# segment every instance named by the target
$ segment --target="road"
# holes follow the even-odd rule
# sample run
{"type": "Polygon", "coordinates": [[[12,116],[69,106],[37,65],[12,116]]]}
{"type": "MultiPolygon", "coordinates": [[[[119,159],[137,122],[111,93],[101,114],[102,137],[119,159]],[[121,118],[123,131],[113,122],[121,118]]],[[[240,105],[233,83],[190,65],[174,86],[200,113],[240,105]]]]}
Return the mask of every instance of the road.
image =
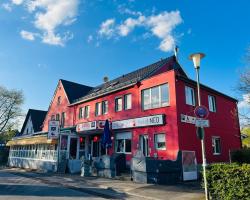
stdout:
{"type": "Polygon", "coordinates": [[[92,200],[100,200],[105,198],[99,197],[85,193],[80,191],[46,183],[40,181],[35,179],[19,176],[0,170],[0,200],[46,200],[68,200],[72,199],[87,200],[85,199],[92,200]]]}

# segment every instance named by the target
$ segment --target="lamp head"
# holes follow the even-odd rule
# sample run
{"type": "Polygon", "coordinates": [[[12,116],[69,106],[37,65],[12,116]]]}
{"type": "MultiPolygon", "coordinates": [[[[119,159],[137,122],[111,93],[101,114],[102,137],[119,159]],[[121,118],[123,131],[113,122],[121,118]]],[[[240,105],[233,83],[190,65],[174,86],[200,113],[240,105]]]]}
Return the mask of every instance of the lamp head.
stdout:
{"type": "Polygon", "coordinates": [[[200,61],[204,56],[205,58],[205,54],[201,53],[193,53],[195,54],[191,54],[189,57],[190,60],[193,60],[194,66],[195,68],[199,68],[200,66],[200,61]]]}

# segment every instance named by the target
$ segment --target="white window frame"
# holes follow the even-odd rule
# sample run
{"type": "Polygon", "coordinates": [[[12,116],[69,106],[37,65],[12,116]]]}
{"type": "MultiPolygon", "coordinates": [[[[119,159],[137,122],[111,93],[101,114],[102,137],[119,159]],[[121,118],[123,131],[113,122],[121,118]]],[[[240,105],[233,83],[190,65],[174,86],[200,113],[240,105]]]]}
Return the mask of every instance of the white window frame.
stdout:
{"type": "Polygon", "coordinates": [[[213,155],[221,155],[221,149],[222,151],[221,146],[221,137],[217,136],[212,136],[212,147],[213,155]],[[219,138],[219,152],[217,152],[216,145],[216,140],[218,140],[219,138]]]}
{"type": "Polygon", "coordinates": [[[120,95],[120,97],[116,97],[115,100],[115,112],[119,112],[123,110],[123,99],[120,95]],[[118,100],[121,99],[121,105],[119,111],[118,108],[118,100]]]}
{"type": "Polygon", "coordinates": [[[97,102],[95,105],[95,114],[96,116],[100,116],[102,112],[102,103],[101,102],[97,102]]]}
{"type": "Polygon", "coordinates": [[[125,132],[123,133],[116,133],[115,136],[115,152],[118,153],[131,154],[132,152],[132,133],[130,132],[125,132]],[[118,140],[123,140],[123,145],[124,143],[123,150],[124,151],[120,151],[118,152],[117,150],[118,140]],[[126,140],[130,140],[131,144],[131,150],[130,152],[126,152],[126,140]]]}
{"type": "Polygon", "coordinates": [[[106,100],[104,101],[102,101],[102,113],[103,115],[108,113],[108,101],[106,100]],[[107,110],[104,109],[105,107],[106,109],[107,110]]]}
{"type": "Polygon", "coordinates": [[[208,94],[208,98],[209,110],[211,112],[216,112],[217,108],[216,107],[216,100],[215,96],[209,95],[208,94]]]}
{"type": "Polygon", "coordinates": [[[124,95],[124,110],[128,110],[132,109],[132,94],[128,94],[124,95]],[[130,97],[130,102],[128,101],[128,97],[130,97]],[[130,105],[130,107],[127,106],[130,105]]]}
{"type": "Polygon", "coordinates": [[[90,107],[91,106],[87,105],[85,106],[84,107],[84,116],[83,114],[84,119],[89,118],[90,111],[90,107]]]}
{"type": "Polygon", "coordinates": [[[164,133],[155,133],[154,136],[154,146],[156,150],[166,150],[167,149],[166,134],[164,133]],[[159,148],[157,144],[158,142],[156,139],[158,138],[155,138],[159,135],[164,135],[165,141],[164,140],[165,144],[165,147],[163,147],[159,148]]]}
{"type": "Polygon", "coordinates": [[[186,104],[189,105],[194,106],[196,105],[195,92],[194,88],[187,86],[185,86],[185,96],[186,104]],[[191,98],[191,99],[188,98],[192,97],[191,98]]]}
{"type": "Polygon", "coordinates": [[[144,89],[141,91],[141,95],[142,109],[145,110],[153,109],[158,108],[169,106],[170,102],[169,83],[165,83],[157,86],[155,86],[150,88],[144,89]],[[158,88],[159,96],[159,105],[155,107],[152,106],[152,89],[155,89],[153,88],[158,88]],[[167,87],[168,97],[168,102],[166,102],[166,105],[163,105],[163,102],[161,100],[162,95],[161,91],[161,87],[164,85],[168,86],[167,87]],[[150,104],[149,108],[145,108],[144,101],[145,101],[144,98],[144,93],[145,91],[149,91],[149,100],[150,104]]]}

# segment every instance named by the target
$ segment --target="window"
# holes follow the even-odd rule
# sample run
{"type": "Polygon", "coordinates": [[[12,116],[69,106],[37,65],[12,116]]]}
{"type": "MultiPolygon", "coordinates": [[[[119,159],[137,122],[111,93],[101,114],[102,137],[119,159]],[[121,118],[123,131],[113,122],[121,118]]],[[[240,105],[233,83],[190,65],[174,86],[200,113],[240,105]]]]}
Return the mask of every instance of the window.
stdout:
{"type": "Polygon", "coordinates": [[[155,134],[154,137],[155,149],[158,150],[166,150],[166,145],[165,134],[155,134]]]}
{"type": "Polygon", "coordinates": [[[83,118],[83,108],[81,108],[83,107],[79,108],[79,113],[78,118],[81,119],[83,118]]]}
{"type": "Polygon", "coordinates": [[[221,154],[221,146],[220,137],[212,137],[212,141],[213,153],[214,155],[218,155],[221,154]]]}
{"type": "Polygon", "coordinates": [[[84,109],[84,118],[89,118],[90,106],[85,106],[84,109]]]}
{"type": "Polygon", "coordinates": [[[57,101],[57,105],[60,105],[61,103],[61,96],[58,96],[57,101]]]}
{"type": "Polygon", "coordinates": [[[117,133],[116,135],[115,148],[117,153],[131,153],[131,140],[132,136],[131,132],[126,132],[124,133],[117,133]]]}
{"type": "Polygon", "coordinates": [[[115,111],[117,112],[122,110],[122,98],[120,97],[118,98],[116,98],[115,101],[115,111]]]}
{"type": "Polygon", "coordinates": [[[102,114],[107,114],[108,112],[108,101],[103,101],[102,104],[102,114]]]}
{"type": "Polygon", "coordinates": [[[131,94],[127,94],[125,95],[124,96],[124,110],[127,110],[132,108],[132,95],[131,94]]]}
{"type": "Polygon", "coordinates": [[[214,96],[212,96],[208,95],[209,110],[209,111],[214,112],[216,112],[216,101],[214,96]]]}
{"type": "Polygon", "coordinates": [[[186,86],[185,87],[185,92],[186,100],[186,104],[190,105],[195,106],[195,96],[194,89],[190,87],[186,86]]]}
{"type": "Polygon", "coordinates": [[[60,114],[56,114],[56,120],[59,121],[60,121],[60,114]]]}
{"type": "Polygon", "coordinates": [[[55,120],[55,115],[51,115],[51,120],[55,120]]]}
{"type": "Polygon", "coordinates": [[[142,98],[143,110],[145,110],[155,108],[163,107],[169,105],[169,88],[168,84],[164,84],[152,88],[146,89],[142,91],[142,98]]]}
{"type": "Polygon", "coordinates": [[[101,115],[101,107],[102,105],[99,101],[97,104],[96,102],[95,114],[96,116],[101,115]]]}
{"type": "Polygon", "coordinates": [[[65,123],[66,116],[65,112],[62,112],[61,117],[61,127],[64,127],[65,123]]]}

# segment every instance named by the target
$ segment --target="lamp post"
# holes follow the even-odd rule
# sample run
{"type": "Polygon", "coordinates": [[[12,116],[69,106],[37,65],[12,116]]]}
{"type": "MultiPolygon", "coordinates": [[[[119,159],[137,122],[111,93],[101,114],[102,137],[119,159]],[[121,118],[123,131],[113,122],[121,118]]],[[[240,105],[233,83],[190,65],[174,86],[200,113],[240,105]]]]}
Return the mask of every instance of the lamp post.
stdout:
{"type": "MultiPolygon", "coordinates": [[[[199,75],[200,65],[200,60],[205,57],[205,54],[201,53],[195,53],[190,55],[189,59],[192,60],[195,68],[196,74],[197,87],[198,99],[198,106],[201,106],[200,87],[200,79],[199,75]]],[[[206,200],[208,199],[207,183],[206,172],[206,160],[205,149],[205,145],[204,141],[205,137],[203,134],[203,138],[202,136],[201,141],[202,157],[203,165],[202,163],[203,169],[203,176],[204,180],[205,194],[206,200]]],[[[204,135],[204,129],[205,128],[201,127],[201,131],[203,132],[204,135]]]]}

